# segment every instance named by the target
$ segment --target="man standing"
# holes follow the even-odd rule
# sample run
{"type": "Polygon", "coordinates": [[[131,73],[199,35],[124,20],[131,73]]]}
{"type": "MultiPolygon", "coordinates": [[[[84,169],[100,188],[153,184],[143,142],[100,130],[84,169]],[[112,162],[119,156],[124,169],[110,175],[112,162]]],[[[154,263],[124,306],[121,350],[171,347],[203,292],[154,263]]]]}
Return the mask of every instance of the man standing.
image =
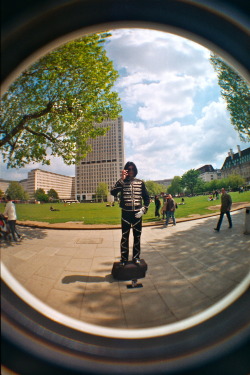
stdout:
{"type": "Polygon", "coordinates": [[[133,260],[136,264],[140,264],[140,241],[142,226],[142,215],[146,213],[150,203],[150,199],[144,181],[135,178],[138,172],[136,165],[132,162],[127,162],[121,173],[121,177],[112,189],[111,194],[116,197],[119,192],[120,194],[120,206],[122,210],[121,224],[122,226],[121,253],[121,265],[125,265],[128,261],[129,251],[129,237],[130,229],[132,226],[134,239],[133,250],[133,260]],[[141,204],[143,199],[143,205],[141,204]]]}
{"type": "Polygon", "coordinates": [[[156,194],[155,197],[155,217],[159,217],[158,218],[160,217],[160,213],[159,211],[161,206],[161,202],[158,196],[156,194]]]}
{"type": "Polygon", "coordinates": [[[8,194],[7,198],[7,202],[4,213],[3,215],[8,218],[8,222],[12,236],[14,241],[17,241],[15,234],[17,234],[18,238],[21,238],[16,229],[16,219],[17,219],[15,207],[14,203],[12,201],[10,196],[8,194]]]}
{"type": "Polygon", "coordinates": [[[213,229],[219,232],[220,230],[220,229],[224,215],[225,213],[227,216],[228,221],[229,225],[229,228],[232,228],[232,221],[230,213],[232,202],[231,196],[227,193],[226,192],[224,188],[222,188],[221,191],[221,204],[220,217],[218,221],[217,226],[217,227],[213,229]]]}
{"type": "Polygon", "coordinates": [[[169,220],[171,217],[173,221],[173,225],[176,225],[176,222],[174,214],[175,213],[176,205],[174,199],[173,199],[171,194],[169,194],[165,203],[166,220],[165,227],[167,227],[169,222],[169,220]]]}

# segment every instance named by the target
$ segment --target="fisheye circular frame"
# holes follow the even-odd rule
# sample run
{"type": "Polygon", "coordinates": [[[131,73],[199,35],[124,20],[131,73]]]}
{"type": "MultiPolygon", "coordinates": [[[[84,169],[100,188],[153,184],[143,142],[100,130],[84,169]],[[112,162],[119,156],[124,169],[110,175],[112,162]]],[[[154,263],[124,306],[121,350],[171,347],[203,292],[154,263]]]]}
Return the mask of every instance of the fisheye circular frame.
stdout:
{"type": "MultiPolygon", "coordinates": [[[[205,375],[218,368],[227,368],[226,374],[234,374],[236,364],[240,375],[248,367],[247,351],[250,327],[249,316],[250,306],[249,277],[239,285],[236,295],[227,297],[227,304],[211,315],[187,327],[181,326],[171,331],[169,326],[162,334],[129,333],[109,335],[107,331],[91,329],[79,330],[77,326],[71,327],[41,313],[20,297],[14,288],[10,287],[7,272],[2,273],[2,304],[3,366],[19,373],[34,373],[39,374],[50,373],[53,369],[53,374],[98,373],[143,374],[158,373],[186,373],[200,371],[205,375]]],[[[90,0],[75,2],[50,1],[21,2],[4,1],[4,7],[2,55],[2,74],[3,92],[23,69],[37,58],[60,44],[83,34],[122,27],[143,27],[170,32],[193,40],[221,55],[248,81],[250,68],[249,49],[249,11],[242,1],[194,1],[159,0],[154,2],[145,0],[90,0]]]]}

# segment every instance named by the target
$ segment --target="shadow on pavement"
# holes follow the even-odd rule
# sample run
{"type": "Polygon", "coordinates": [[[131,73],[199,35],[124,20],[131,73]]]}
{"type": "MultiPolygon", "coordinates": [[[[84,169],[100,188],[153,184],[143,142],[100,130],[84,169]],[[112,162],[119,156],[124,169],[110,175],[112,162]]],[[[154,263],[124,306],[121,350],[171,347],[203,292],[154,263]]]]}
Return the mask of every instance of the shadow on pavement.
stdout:
{"type": "Polygon", "coordinates": [[[22,243],[20,242],[23,240],[29,239],[27,240],[39,239],[43,239],[48,236],[47,235],[46,231],[42,229],[38,228],[26,227],[21,227],[17,225],[16,228],[17,228],[17,232],[22,236],[22,240],[18,241],[19,242],[15,242],[11,239],[12,240],[3,240],[5,239],[1,238],[1,247],[3,248],[7,248],[15,246],[17,246],[22,243]]]}
{"type": "Polygon", "coordinates": [[[79,275],[72,275],[66,276],[62,279],[62,283],[64,284],[68,284],[78,282],[91,283],[106,282],[111,283],[116,282],[111,274],[109,275],[104,276],[106,277],[97,276],[79,275]]]}

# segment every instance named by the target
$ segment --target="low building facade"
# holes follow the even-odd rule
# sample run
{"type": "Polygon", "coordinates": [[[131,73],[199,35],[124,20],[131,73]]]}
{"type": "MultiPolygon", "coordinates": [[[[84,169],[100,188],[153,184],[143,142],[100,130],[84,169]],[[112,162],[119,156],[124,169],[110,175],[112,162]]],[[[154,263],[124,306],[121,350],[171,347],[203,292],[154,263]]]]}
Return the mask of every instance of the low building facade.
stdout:
{"type": "Polygon", "coordinates": [[[165,187],[169,187],[171,184],[173,180],[174,179],[164,179],[162,180],[154,180],[153,182],[157,183],[161,185],[164,185],[165,187]]]}
{"type": "Polygon", "coordinates": [[[235,154],[231,148],[225,160],[221,169],[222,177],[226,178],[231,175],[239,175],[245,179],[247,184],[249,185],[250,183],[250,147],[243,150],[241,150],[239,146],[237,146],[238,150],[239,151],[235,154]]]}
{"type": "Polygon", "coordinates": [[[75,199],[75,177],[72,177],[59,174],[38,169],[32,169],[28,174],[27,180],[20,181],[24,188],[29,194],[32,199],[36,190],[42,188],[47,194],[50,189],[54,189],[57,192],[60,199],[75,199]]]}
{"type": "Polygon", "coordinates": [[[205,165],[201,167],[196,170],[200,172],[200,176],[204,182],[210,182],[214,180],[221,179],[221,170],[219,169],[214,169],[212,165],[205,165]]]}

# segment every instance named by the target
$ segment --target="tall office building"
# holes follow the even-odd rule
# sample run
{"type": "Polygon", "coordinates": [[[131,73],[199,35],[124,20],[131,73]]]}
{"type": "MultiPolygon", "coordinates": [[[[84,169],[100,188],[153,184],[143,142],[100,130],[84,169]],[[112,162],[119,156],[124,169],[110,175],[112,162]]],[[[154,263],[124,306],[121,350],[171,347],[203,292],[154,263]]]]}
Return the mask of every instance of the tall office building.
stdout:
{"type": "Polygon", "coordinates": [[[120,177],[121,170],[123,169],[124,163],[124,143],[123,122],[123,118],[119,117],[118,119],[114,120],[109,119],[96,126],[106,127],[110,128],[104,136],[100,136],[95,139],[88,140],[92,147],[92,151],[76,166],[76,199],[83,201],[95,200],[96,192],[99,183],[103,182],[107,184],[110,191],[111,188],[120,177]]]}

